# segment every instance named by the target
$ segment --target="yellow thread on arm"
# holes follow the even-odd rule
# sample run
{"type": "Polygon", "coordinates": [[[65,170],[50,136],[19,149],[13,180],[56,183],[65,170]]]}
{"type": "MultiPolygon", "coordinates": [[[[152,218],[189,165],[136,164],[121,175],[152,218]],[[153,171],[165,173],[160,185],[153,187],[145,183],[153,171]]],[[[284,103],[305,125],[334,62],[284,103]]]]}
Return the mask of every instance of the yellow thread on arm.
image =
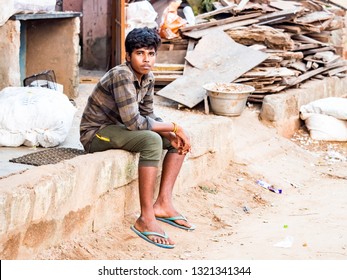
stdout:
{"type": "Polygon", "coordinates": [[[172,132],[176,134],[178,129],[178,125],[174,122],[171,123],[174,125],[174,128],[172,132]]]}

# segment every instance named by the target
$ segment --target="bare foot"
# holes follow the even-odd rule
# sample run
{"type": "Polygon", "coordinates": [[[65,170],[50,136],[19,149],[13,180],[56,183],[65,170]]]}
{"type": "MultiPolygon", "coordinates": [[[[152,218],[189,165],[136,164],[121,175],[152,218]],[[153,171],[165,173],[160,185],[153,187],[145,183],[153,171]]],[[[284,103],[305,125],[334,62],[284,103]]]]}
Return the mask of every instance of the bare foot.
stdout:
{"type": "MultiPolygon", "coordinates": [[[[135,223],[135,227],[138,231],[143,232],[154,232],[158,233],[162,235],[165,235],[165,233],[160,227],[158,223],[155,219],[146,221],[143,217],[139,217],[135,223]]],[[[155,235],[148,235],[147,237],[151,240],[156,243],[167,245],[173,245],[175,244],[169,237],[165,238],[155,235]]]]}
{"type": "Polygon", "coordinates": [[[155,216],[159,218],[167,218],[178,217],[182,216],[182,219],[175,219],[174,222],[179,225],[183,226],[189,229],[190,228],[194,229],[193,225],[192,225],[187,221],[184,218],[178,211],[177,212],[173,206],[162,206],[158,203],[160,202],[156,202],[153,207],[154,207],[155,216]]]}

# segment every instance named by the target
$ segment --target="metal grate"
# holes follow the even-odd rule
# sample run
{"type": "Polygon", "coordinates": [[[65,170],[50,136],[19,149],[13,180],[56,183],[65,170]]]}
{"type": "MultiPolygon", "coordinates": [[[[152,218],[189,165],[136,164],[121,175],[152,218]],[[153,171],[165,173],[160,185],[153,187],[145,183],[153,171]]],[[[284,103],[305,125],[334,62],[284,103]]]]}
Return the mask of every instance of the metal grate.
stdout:
{"type": "Polygon", "coordinates": [[[9,161],[14,163],[18,163],[37,166],[45,165],[50,164],[55,164],[60,162],[64,160],[70,159],[79,155],[82,155],[87,154],[84,150],[69,148],[52,148],[37,152],[36,152],[29,154],[16,158],[10,159],[9,161]]]}

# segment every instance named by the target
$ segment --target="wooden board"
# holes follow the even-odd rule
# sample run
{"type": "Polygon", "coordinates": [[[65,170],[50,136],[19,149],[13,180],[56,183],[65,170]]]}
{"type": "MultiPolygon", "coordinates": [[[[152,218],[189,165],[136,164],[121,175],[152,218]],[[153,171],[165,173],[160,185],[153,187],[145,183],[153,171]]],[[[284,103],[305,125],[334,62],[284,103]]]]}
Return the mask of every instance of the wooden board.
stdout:
{"type": "Polygon", "coordinates": [[[207,92],[203,89],[203,85],[212,82],[232,82],[243,74],[256,66],[262,62],[267,58],[267,54],[250,48],[235,42],[226,34],[222,31],[214,31],[206,35],[199,41],[194,50],[188,53],[186,58],[193,67],[188,67],[183,75],[156,93],[159,95],[168,98],[186,106],[192,108],[204,100],[207,92]]]}
{"type": "Polygon", "coordinates": [[[220,26],[235,22],[237,22],[253,18],[257,17],[261,15],[261,13],[257,12],[259,13],[254,13],[237,16],[232,16],[225,19],[211,21],[206,23],[189,26],[180,28],[181,32],[187,32],[193,30],[200,30],[208,28],[215,26],[220,26]]]}
{"type": "Polygon", "coordinates": [[[166,64],[184,64],[184,57],[186,53],[186,50],[174,50],[172,51],[160,51],[157,53],[157,57],[156,61],[159,63],[166,64]]]}
{"type": "Polygon", "coordinates": [[[199,39],[204,36],[210,33],[211,32],[218,31],[222,31],[237,27],[244,26],[246,26],[258,23],[259,21],[256,19],[246,19],[248,20],[237,21],[239,22],[234,22],[223,25],[211,27],[207,29],[197,30],[190,31],[186,32],[183,32],[183,35],[194,39],[199,39]]]}
{"type": "Polygon", "coordinates": [[[269,4],[269,6],[276,8],[280,10],[286,10],[293,9],[299,6],[303,6],[299,3],[294,1],[271,1],[269,4]]]}

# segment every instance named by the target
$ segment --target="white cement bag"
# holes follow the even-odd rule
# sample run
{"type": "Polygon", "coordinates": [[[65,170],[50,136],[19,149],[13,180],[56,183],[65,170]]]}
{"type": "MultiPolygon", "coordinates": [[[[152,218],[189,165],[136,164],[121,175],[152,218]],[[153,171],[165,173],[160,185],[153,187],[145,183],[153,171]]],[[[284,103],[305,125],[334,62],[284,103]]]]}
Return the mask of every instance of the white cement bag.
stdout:
{"type": "Polygon", "coordinates": [[[141,1],[139,2],[129,3],[126,10],[126,23],[127,21],[126,34],[127,34],[132,30],[135,28],[147,27],[152,28],[158,28],[158,24],[156,23],[156,19],[158,14],[154,9],[152,5],[147,1],[141,1]]]}
{"type": "Polygon", "coordinates": [[[317,100],[316,100],[306,105],[301,106],[300,111],[301,115],[304,120],[306,114],[315,113],[322,114],[334,117],[341,120],[347,120],[347,98],[335,97],[327,97],[329,98],[325,98],[317,100]]]}
{"type": "Polygon", "coordinates": [[[310,137],[315,140],[334,141],[347,141],[347,121],[341,120],[331,116],[320,114],[313,113],[311,114],[306,114],[305,124],[310,133],[310,137]]]}
{"type": "Polygon", "coordinates": [[[29,13],[44,12],[48,12],[55,11],[56,0],[0,0],[0,26],[4,25],[9,18],[13,15],[17,13],[29,13]]]}
{"type": "Polygon", "coordinates": [[[12,146],[14,147],[22,145],[31,146],[54,147],[60,144],[65,140],[72,125],[74,115],[77,109],[72,105],[67,96],[60,92],[51,89],[39,87],[8,87],[0,91],[0,146],[12,146]]]}

